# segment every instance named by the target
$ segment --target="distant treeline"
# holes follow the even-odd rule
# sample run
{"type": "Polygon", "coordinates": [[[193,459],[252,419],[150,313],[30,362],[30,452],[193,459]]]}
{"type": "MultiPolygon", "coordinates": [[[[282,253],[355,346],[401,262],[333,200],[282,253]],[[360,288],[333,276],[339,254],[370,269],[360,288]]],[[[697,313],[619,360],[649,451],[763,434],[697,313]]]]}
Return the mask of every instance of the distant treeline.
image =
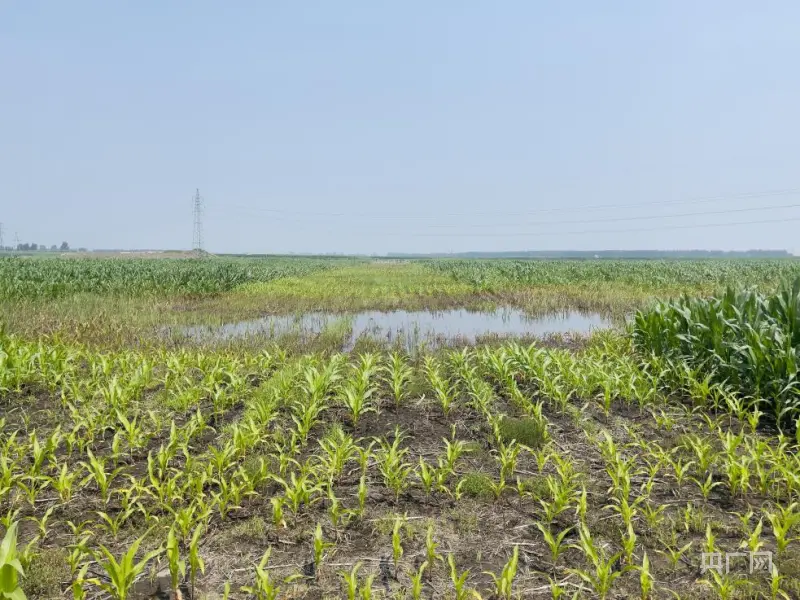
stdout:
{"type": "Polygon", "coordinates": [[[735,251],[695,250],[603,250],[599,251],[520,251],[498,252],[475,252],[420,254],[412,254],[390,253],[386,257],[399,258],[443,258],[447,257],[456,258],[512,258],[551,259],[661,259],[742,258],[793,258],[792,254],[785,250],[757,250],[735,251]]]}

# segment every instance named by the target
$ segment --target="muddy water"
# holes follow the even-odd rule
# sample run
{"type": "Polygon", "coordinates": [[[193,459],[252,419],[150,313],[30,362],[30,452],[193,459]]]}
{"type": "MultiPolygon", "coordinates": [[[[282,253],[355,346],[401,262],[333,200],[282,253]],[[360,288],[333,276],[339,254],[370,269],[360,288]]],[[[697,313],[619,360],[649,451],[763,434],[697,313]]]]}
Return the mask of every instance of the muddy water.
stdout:
{"type": "Polygon", "coordinates": [[[273,337],[294,333],[309,335],[321,334],[342,335],[345,339],[344,349],[349,350],[362,335],[385,340],[391,343],[399,339],[409,348],[424,342],[435,343],[442,340],[457,339],[471,344],[482,336],[495,334],[504,337],[527,336],[542,336],[563,333],[588,333],[595,329],[611,327],[611,323],[598,314],[569,312],[531,318],[518,309],[506,308],[490,312],[478,312],[459,309],[440,311],[368,311],[352,314],[310,313],[294,316],[276,316],[215,326],[193,326],[181,328],[176,331],[191,338],[223,340],[255,335],[273,337]]]}

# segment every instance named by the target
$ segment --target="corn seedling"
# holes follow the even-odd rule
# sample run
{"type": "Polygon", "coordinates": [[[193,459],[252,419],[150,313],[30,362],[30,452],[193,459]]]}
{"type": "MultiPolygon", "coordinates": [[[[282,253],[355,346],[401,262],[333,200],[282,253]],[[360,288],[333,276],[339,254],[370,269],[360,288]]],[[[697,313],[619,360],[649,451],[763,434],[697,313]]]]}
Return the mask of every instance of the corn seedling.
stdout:
{"type": "Polygon", "coordinates": [[[421,600],[423,587],[423,579],[425,570],[428,566],[428,562],[423,562],[415,573],[411,577],[411,594],[412,600],[421,600]]]}
{"type": "Polygon", "coordinates": [[[429,525],[426,534],[426,562],[429,569],[432,569],[437,560],[442,560],[442,556],[437,553],[438,543],[434,540],[433,533],[433,525],[429,525]]]}
{"type": "Polygon", "coordinates": [[[168,534],[165,550],[170,575],[171,589],[173,592],[177,590],[180,580],[185,576],[186,568],[186,562],[181,558],[179,544],[174,529],[171,528],[168,534]]]}
{"type": "Polygon", "coordinates": [[[393,562],[395,570],[395,576],[396,578],[399,565],[399,562],[403,555],[403,549],[401,537],[401,530],[406,521],[405,517],[396,516],[393,527],[392,536],[393,562]]]}
{"type": "Polygon", "coordinates": [[[320,567],[322,562],[324,553],[326,549],[334,546],[334,544],[325,541],[323,537],[322,525],[318,522],[312,538],[313,544],[313,556],[315,569],[315,573],[318,573],[320,567]]]}
{"type": "Polygon", "coordinates": [[[253,586],[242,586],[242,591],[251,594],[258,600],[278,600],[281,596],[281,592],[277,583],[271,579],[269,568],[267,568],[272,548],[268,548],[259,563],[255,568],[255,580],[253,586]]]}
{"type": "Polygon", "coordinates": [[[356,600],[359,586],[358,583],[358,572],[362,566],[362,562],[357,562],[352,568],[350,572],[342,571],[340,574],[344,581],[345,589],[345,593],[348,600],[356,600]]]}
{"type": "Polygon", "coordinates": [[[651,571],[649,559],[646,552],[644,552],[641,566],[635,567],[639,572],[639,578],[641,594],[641,600],[649,600],[651,599],[654,587],[654,577],[651,571]]]}
{"type": "Polygon", "coordinates": [[[87,453],[89,461],[80,463],[84,468],[88,474],[83,483],[85,485],[87,482],[94,481],[98,488],[102,500],[107,503],[109,499],[109,492],[111,484],[122,468],[118,468],[109,473],[106,472],[105,459],[95,457],[90,449],[87,453]]]}
{"type": "Polygon", "coordinates": [[[388,381],[396,407],[400,407],[403,401],[405,393],[405,388],[409,383],[413,372],[399,353],[392,353],[389,365],[384,368],[388,376],[388,381]]]}
{"type": "Polygon", "coordinates": [[[452,554],[448,554],[447,560],[450,570],[451,583],[453,583],[455,594],[455,600],[465,600],[468,596],[468,591],[466,588],[466,581],[469,575],[469,570],[465,571],[459,575],[457,571],[455,561],[452,554]]]}
{"type": "Polygon", "coordinates": [[[136,554],[143,538],[139,538],[134,541],[118,561],[109,550],[100,543],[99,548],[100,552],[96,554],[98,562],[108,577],[108,582],[96,579],[91,580],[94,584],[99,586],[116,600],[126,600],[138,575],[144,571],[149,561],[160,554],[159,550],[152,551],[146,554],[140,561],[136,562],[136,554]]]}
{"type": "Polygon", "coordinates": [[[579,524],[579,543],[573,546],[582,551],[593,569],[569,569],[569,571],[577,576],[591,587],[601,600],[605,600],[610,592],[612,586],[616,579],[623,575],[626,569],[618,570],[614,567],[621,555],[607,556],[604,550],[595,543],[588,529],[585,524],[579,524]]]}
{"type": "Polygon", "coordinates": [[[494,591],[494,596],[506,600],[510,600],[512,596],[513,583],[517,573],[519,554],[519,548],[515,545],[512,555],[499,576],[491,572],[484,573],[492,577],[495,586],[494,591]]]}
{"type": "Polygon", "coordinates": [[[765,513],[772,526],[773,533],[779,555],[783,553],[791,541],[793,541],[798,538],[791,538],[790,534],[795,525],[800,521],[800,513],[797,512],[798,503],[793,503],[786,508],[778,507],[777,512],[767,512],[765,513]]]}
{"type": "Polygon", "coordinates": [[[188,557],[190,584],[193,598],[195,594],[195,584],[198,573],[205,574],[205,563],[199,553],[199,543],[203,530],[198,526],[192,535],[188,548],[189,553],[188,557]]]}
{"type": "Polygon", "coordinates": [[[408,485],[408,478],[413,469],[412,465],[404,460],[408,453],[408,448],[399,448],[404,436],[397,427],[394,436],[394,440],[390,445],[386,439],[376,440],[381,448],[375,455],[380,471],[388,488],[394,492],[396,501],[400,495],[408,485]]]}
{"type": "Polygon", "coordinates": [[[546,527],[545,525],[539,522],[535,522],[534,524],[542,534],[551,554],[552,569],[554,572],[559,558],[567,548],[563,543],[565,538],[574,527],[569,527],[563,530],[554,536],[549,526],[546,527]]]}

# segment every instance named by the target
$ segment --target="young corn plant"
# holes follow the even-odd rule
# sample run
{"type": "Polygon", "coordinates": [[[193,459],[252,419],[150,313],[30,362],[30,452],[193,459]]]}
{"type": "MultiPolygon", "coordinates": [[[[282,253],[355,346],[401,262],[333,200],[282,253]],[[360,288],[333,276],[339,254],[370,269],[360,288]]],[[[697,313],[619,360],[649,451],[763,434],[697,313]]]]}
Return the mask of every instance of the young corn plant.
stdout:
{"type": "Polygon", "coordinates": [[[11,600],[26,600],[26,597],[19,584],[19,578],[25,576],[23,567],[17,555],[17,532],[18,524],[15,522],[9,525],[3,540],[0,543],[0,598],[11,600]]]}
{"type": "Polygon", "coordinates": [[[87,477],[83,480],[83,485],[94,480],[98,488],[100,496],[104,503],[108,503],[110,487],[113,481],[123,468],[119,467],[110,473],[106,472],[105,458],[96,458],[90,449],[87,453],[89,461],[87,462],[83,461],[79,463],[87,472],[87,477]]]}
{"type": "Polygon", "coordinates": [[[283,508],[287,500],[283,497],[274,496],[270,500],[272,507],[272,522],[274,526],[288,527],[285,520],[283,508]]]}
{"type": "Polygon", "coordinates": [[[673,469],[675,480],[679,490],[683,487],[684,482],[694,463],[694,461],[688,461],[684,462],[681,458],[669,462],[673,469]]]}
{"type": "Polygon", "coordinates": [[[90,565],[85,563],[75,575],[71,584],[70,588],[73,600],[85,600],[87,593],[85,587],[84,587],[88,580],[86,576],[90,565]]]}
{"type": "Polygon", "coordinates": [[[44,542],[48,533],[48,521],[57,507],[54,505],[49,507],[41,518],[37,518],[35,515],[27,518],[36,523],[38,530],[38,535],[40,539],[40,542],[44,542]]]}
{"type": "Polygon", "coordinates": [[[640,595],[641,600],[651,600],[654,589],[654,584],[655,580],[651,571],[649,559],[646,552],[644,551],[641,566],[634,567],[639,571],[639,577],[641,596],[640,595]]]}
{"type": "Polygon", "coordinates": [[[798,504],[794,502],[788,506],[784,507],[778,506],[777,511],[765,513],[772,526],[774,536],[779,557],[783,553],[791,542],[799,539],[790,537],[792,530],[800,521],[800,512],[798,512],[798,504]]]}
{"type": "Polygon", "coordinates": [[[332,486],[328,486],[327,498],[329,503],[328,513],[334,528],[347,525],[355,515],[355,511],[350,510],[343,507],[335,493],[332,486]]]}
{"type": "Polygon", "coordinates": [[[433,533],[433,525],[429,525],[426,534],[426,563],[429,569],[429,577],[431,576],[431,572],[437,560],[442,560],[442,556],[437,553],[438,543],[434,540],[433,533]]]}
{"type": "Polygon", "coordinates": [[[406,362],[402,355],[398,353],[392,353],[389,364],[384,368],[395,405],[398,409],[401,405],[405,397],[406,389],[411,380],[413,372],[406,362]]]}
{"type": "Polygon", "coordinates": [[[519,548],[515,545],[512,555],[499,576],[492,572],[483,572],[492,577],[494,584],[494,597],[505,600],[511,600],[513,589],[513,583],[517,573],[519,554],[519,548]]]}
{"type": "Polygon", "coordinates": [[[667,507],[668,506],[663,504],[657,505],[649,501],[644,501],[640,506],[643,515],[647,524],[650,529],[656,530],[664,520],[664,513],[667,507]]]}
{"type": "Polygon", "coordinates": [[[309,397],[304,399],[306,401],[295,400],[292,406],[292,413],[291,417],[295,424],[298,439],[302,445],[306,444],[309,434],[319,420],[321,413],[327,409],[327,404],[324,398],[309,397]]]}
{"type": "Polygon", "coordinates": [[[399,500],[399,496],[408,486],[409,477],[413,469],[412,465],[405,460],[409,451],[408,448],[400,448],[400,444],[405,437],[397,427],[395,431],[394,440],[391,444],[386,439],[375,439],[380,447],[375,456],[380,471],[388,488],[395,492],[395,501],[399,500]]]}
{"type": "Polygon", "coordinates": [[[787,592],[782,589],[782,585],[786,577],[780,575],[777,566],[773,564],[770,576],[770,600],[791,600],[791,599],[787,592]]]}
{"type": "Polygon", "coordinates": [[[749,549],[748,550],[752,553],[758,552],[764,546],[764,542],[761,540],[761,536],[763,528],[763,518],[758,520],[758,522],[752,531],[746,532],[747,540],[742,543],[740,547],[749,549]]]}
{"type": "Polygon", "coordinates": [[[334,546],[335,544],[325,541],[323,537],[323,532],[321,524],[317,523],[315,531],[312,538],[313,544],[314,573],[317,574],[322,562],[324,553],[326,549],[334,546]]]}
{"type": "Polygon", "coordinates": [[[406,522],[405,516],[401,517],[398,515],[395,519],[392,532],[393,561],[395,572],[395,579],[397,576],[400,560],[402,557],[404,552],[401,537],[402,529],[406,522]]]}
{"type": "Polygon", "coordinates": [[[454,600],[466,600],[469,595],[469,591],[466,587],[466,581],[469,575],[469,570],[464,571],[461,575],[458,574],[454,558],[453,558],[452,554],[448,554],[447,560],[450,570],[451,583],[452,581],[455,593],[454,600]]]}
{"type": "Polygon", "coordinates": [[[312,485],[310,475],[304,469],[299,476],[295,472],[291,472],[289,481],[274,475],[271,476],[275,481],[284,487],[284,495],[295,517],[299,512],[301,507],[305,506],[309,506],[319,499],[316,495],[322,490],[319,484],[312,485]]]}
{"type": "Polygon", "coordinates": [[[174,528],[171,528],[168,534],[165,550],[170,577],[171,589],[173,593],[177,591],[181,580],[185,576],[186,568],[186,563],[181,557],[179,544],[174,528]]]}
{"type": "Polygon", "coordinates": [[[50,478],[50,486],[59,494],[59,498],[64,505],[71,500],[75,481],[78,476],[77,472],[68,468],[66,464],[62,464],[60,469],[58,475],[50,478]]]}
{"type": "Polygon", "coordinates": [[[573,527],[568,527],[554,536],[549,525],[547,526],[540,522],[535,522],[534,524],[542,534],[551,554],[552,570],[554,574],[560,556],[565,552],[567,548],[564,544],[565,537],[569,534],[573,527]]]}
{"type": "Polygon", "coordinates": [[[579,543],[573,546],[582,551],[590,563],[591,569],[569,569],[570,572],[576,575],[593,589],[596,595],[602,600],[606,600],[616,579],[623,575],[627,568],[620,570],[616,569],[615,566],[620,557],[620,553],[609,557],[602,548],[595,543],[588,529],[585,524],[579,524],[579,543]]]}
{"type": "Polygon", "coordinates": [[[428,562],[423,562],[420,566],[417,572],[411,575],[411,596],[412,600],[421,600],[423,589],[423,579],[425,570],[428,566],[428,562]]]}
{"type": "Polygon", "coordinates": [[[419,467],[416,471],[426,495],[426,496],[430,496],[436,477],[436,467],[429,465],[421,455],[419,461],[419,467]]]}
{"type": "Polygon", "coordinates": [[[340,574],[344,581],[345,595],[346,593],[347,600],[356,600],[359,588],[358,573],[362,565],[362,562],[357,562],[352,568],[350,572],[342,571],[340,574]]]}
{"type": "Polygon", "coordinates": [[[372,590],[373,582],[375,578],[375,574],[371,574],[365,578],[364,582],[361,586],[359,590],[359,594],[360,600],[372,600],[372,590]]]}
{"type": "Polygon", "coordinates": [[[352,460],[356,453],[356,445],[352,437],[344,432],[340,426],[334,426],[323,439],[318,442],[323,452],[319,458],[325,472],[328,480],[333,481],[339,478],[348,462],[352,460]]]}
{"type": "Polygon", "coordinates": [[[122,510],[115,514],[113,517],[106,513],[101,511],[96,511],[96,514],[100,517],[100,521],[99,525],[105,529],[114,539],[116,539],[122,527],[133,514],[139,510],[141,510],[141,505],[132,506],[125,510],[122,510]]]}
{"type": "Polygon", "coordinates": [[[277,600],[282,597],[280,588],[276,582],[271,578],[269,569],[267,567],[271,553],[271,548],[268,548],[258,565],[255,568],[255,580],[253,586],[243,586],[241,590],[252,595],[258,600],[277,600]]]}
{"type": "Polygon", "coordinates": [[[116,600],[126,600],[138,575],[142,573],[147,566],[148,562],[160,554],[160,550],[155,550],[146,554],[140,561],[136,562],[136,555],[143,538],[139,538],[134,541],[126,552],[117,560],[109,550],[100,543],[99,548],[100,552],[96,554],[96,559],[108,577],[108,581],[102,581],[98,579],[91,579],[92,583],[100,587],[116,600]]]}
{"type": "Polygon", "coordinates": [[[628,522],[627,525],[626,532],[622,537],[621,544],[623,549],[622,553],[627,564],[632,565],[633,561],[633,554],[635,549],[637,538],[633,528],[632,523],[628,522]]]}
{"type": "Polygon", "coordinates": [[[673,529],[671,532],[671,540],[665,542],[662,541],[663,550],[658,550],[658,553],[665,557],[669,562],[673,572],[677,571],[677,565],[691,548],[694,542],[691,542],[679,547],[676,534],[673,529]]]}
{"type": "Polygon", "coordinates": [[[737,591],[741,588],[747,587],[748,583],[744,580],[737,578],[730,574],[726,573],[720,573],[716,570],[708,570],[711,577],[702,579],[699,582],[708,586],[715,592],[716,596],[720,600],[732,600],[737,596],[737,591]]]}
{"type": "Polygon", "coordinates": [[[501,467],[501,475],[509,478],[513,478],[516,468],[519,455],[522,450],[522,446],[515,440],[510,441],[507,445],[501,441],[499,445],[495,456],[501,467]]]}
{"type": "Polygon", "coordinates": [[[347,384],[342,390],[340,397],[341,403],[349,410],[353,426],[357,427],[362,416],[370,412],[377,412],[377,409],[369,402],[370,398],[376,390],[373,386],[365,389],[361,386],[354,384],[347,384]]]}
{"type": "Polygon", "coordinates": [[[691,481],[696,484],[705,502],[709,500],[711,494],[715,488],[723,485],[722,482],[716,481],[713,480],[713,474],[709,473],[705,480],[702,481],[696,478],[691,478],[691,481]]]}
{"type": "Polygon", "coordinates": [[[199,546],[200,538],[203,532],[202,528],[198,526],[193,533],[188,546],[189,576],[192,599],[195,595],[196,583],[197,575],[205,573],[205,564],[203,559],[199,553],[199,546]]]}
{"type": "Polygon", "coordinates": [[[453,427],[453,442],[444,438],[443,439],[445,446],[445,465],[448,473],[453,473],[455,469],[455,465],[459,458],[468,451],[467,444],[462,440],[455,440],[455,427],[453,427]]]}
{"type": "Polygon", "coordinates": [[[429,383],[435,394],[445,415],[449,415],[451,409],[456,397],[458,390],[457,386],[452,383],[450,379],[442,375],[440,366],[432,356],[425,356],[425,369],[429,383]]]}

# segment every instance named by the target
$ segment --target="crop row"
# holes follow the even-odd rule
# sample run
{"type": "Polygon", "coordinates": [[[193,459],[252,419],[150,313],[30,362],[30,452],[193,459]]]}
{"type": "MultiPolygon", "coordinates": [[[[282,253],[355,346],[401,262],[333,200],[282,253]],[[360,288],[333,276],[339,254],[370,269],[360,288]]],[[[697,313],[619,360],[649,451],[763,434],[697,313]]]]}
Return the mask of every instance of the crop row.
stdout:
{"type": "Polygon", "coordinates": [[[800,261],[775,259],[771,260],[604,260],[600,261],[578,260],[446,260],[427,261],[427,267],[483,290],[500,289],[517,286],[589,286],[599,284],[618,284],[651,291],[662,289],[715,289],[729,285],[760,285],[777,286],[780,281],[800,277],[800,261]]]}
{"type": "MultiPolygon", "coordinates": [[[[696,573],[695,554],[737,548],[721,538],[733,528],[747,551],[774,550],[778,566],[793,564],[800,525],[800,467],[793,438],[760,436],[760,414],[725,389],[724,412],[713,412],[703,380],[655,355],[642,363],[625,338],[601,334],[581,353],[511,343],[501,347],[442,352],[413,361],[402,354],[289,358],[279,350],[243,355],[187,350],[100,353],[47,340],[33,342],[0,333],[0,396],[5,416],[0,422],[0,519],[17,554],[0,553],[16,573],[35,572],[43,554],[56,549],[73,598],[81,600],[100,591],[118,600],[130,598],[146,570],[159,566],[167,572],[168,591],[227,590],[263,600],[302,595],[315,588],[347,598],[370,598],[378,584],[397,598],[426,596],[512,598],[543,586],[556,598],[576,588],[589,597],[653,597],[673,579],[696,573]],[[448,504],[465,507],[482,502],[499,515],[502,551],[481,559],[467,559],[444,534],[441,518],[419,526],[409,511],[448,504]],[[214,567],[208,559],[220,531],[233,529],[244,519],[261,525],[259,556],[236,569],[239,578],[214,567]],[[383,558],[374,564],[357,557],[342,564],[336,557],[354,535],[383,558]],[[390,509],[385,534],[370,528],[376,504],[390,509]],[[621,427],[616,412],[638,415],[638,425],[621,427]],[[508,527],[506,512],[524,514],[522,528],[508,527]],[[446,436],[423,433],[440,422],[446,424],[446,436]],[[570,442],[583,444],[584,454],[570,450],[570,442]],[[663,501],[678,491],[680,503],[663,501]],[[274,563],[276,553],[291,563],[274,563]]],[[[759,589],[777,599],[797,591],[797,581],[774,568],[759,589]]],[[[709,572],[700,580],[722,598],[730,598],[743,581],[709,572]]]]}
{"type": "Polygon", "coordinates": [[[146,294],[176,294],[193,296],[227,291],[247,282],[264,282],[284,277],[303,276],[332,265],[331,261],[311,259],[242,259],[234,260],[218,259],[202,260],[180,259],[130,259],[108,260],[81,258],[59,260],[12,257],[0,259],[0,299],[14,299],[57,298],[83,293],[135,296],[146,294]]]}

